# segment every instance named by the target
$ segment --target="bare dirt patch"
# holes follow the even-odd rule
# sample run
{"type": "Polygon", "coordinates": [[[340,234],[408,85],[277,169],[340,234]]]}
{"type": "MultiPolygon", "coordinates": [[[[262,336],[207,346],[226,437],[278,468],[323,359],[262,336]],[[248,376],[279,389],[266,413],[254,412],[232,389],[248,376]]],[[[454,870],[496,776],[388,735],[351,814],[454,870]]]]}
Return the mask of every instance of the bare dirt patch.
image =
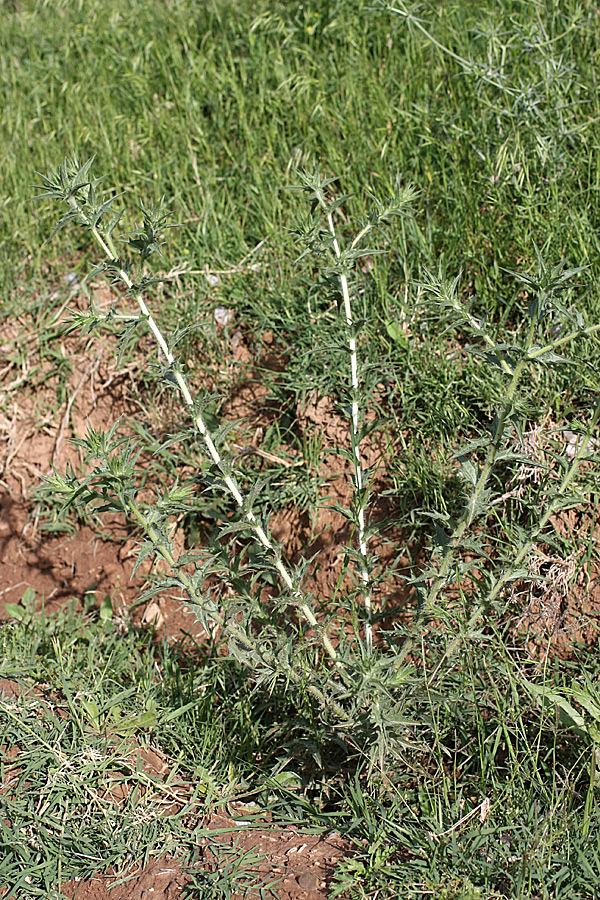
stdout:
{"type": "MultiPolygon", "coordinates": [[[[261,827],[243,831],[230,816],[215,814],[204,824],[209,837],[204,847],[204,864],[193,868],[209,875],[222,870],[233,857],[253,860],[239,877],[244,881],[245,890],[232,890],[232,900],[260,900],[326,900],[328,885],[337,863],[347,855],[350,846],[337,834],[305,834],[294,828],[284,830],[273,828],[266,823],[261,827]]],[[[192,871],[176,861],[164,857],[159,860],[153,860],[126,876],[98,876],[88,881],[72,881],[62,887],[63,893],[73,900],[174,900],[187,895],[185,888],[192,883],[192,871]]]]}
{"type": "Polygon", "coordinates": [[[62,886],[62,893],[72,900],[132,900],[175,900],[181,896],[182,890],[189,881],[189,877],[184,872],[178,863],[164,857],[159,860],[152,860],[144,867],[130,875],[124,884],[121,878],[108,876],[94,878],[88,881],[72,881],[62,886]]]}
{"type": "MultiPolygon", "coordinates": [[[[50,613],[74,598],[80,605],[91,592],[100,600],[109,595],[116,613],[124,614],[140,594],[149,566],[142,566],[138,577],[131,578],[136,555],[137,536],[119,516],[104,518],[101,528],[81,523],[75,533],[50,534],[41,530],[40,505],[35,503],[35,491],[54,469],[63,472],[70,466],[76,472],[82,471],[82,452],[70,443],[71,438],[85,436],[88,426],[105,430],[122,417],[124,424],[130,419],[144,420],[146,412],[134,377],[142,365],[136,361],[115,369],[113,342],[108,338],[84,341],[77,335],[57,336],[57,353],[61,367],[69,370],[62,382],[51,363],[36,357],[34,346],[18,372],[13,364],[6,366],[0,382],[0,456],[0,618],[6,618],[5,603],[16,604],[28,588],[34,590],[38,601],[50,613]]],[[[185,611],[179,599],[165,596],[153,602],[155,614],[144,621],[177,637],[183,632],[203,635],[193,615],[185,611]]],[[[0,341],[6,353],[28,337],[20,322],[4,321],[0,330],[0,341]]],[[[110,291],[100,292],[100,307],[110,304],[110,291]]],[[[144,617],[141,609],[136,619],[144,617]]]]}
{"type": "Polygon", "coordinates": [[[574,647],[584,645],[591,647],[597,643],[600,632],[600,575],[596,564],[586,558],[590,544],[596,548],[600,535],[600,528],[589,514],[574,509],[562,512],[553,519],[553,526],[559,535],[580,535],[578,548],[568,556],[560,555],[547,546],[536,546],[529,563],[529,571],[533,579],[513,585],[511,600],[521,611],[515,622],[514,630],[523,638],[525,648],[533,657],[543,657],[549,654],[567,658],[572,655],[574,647]]]}

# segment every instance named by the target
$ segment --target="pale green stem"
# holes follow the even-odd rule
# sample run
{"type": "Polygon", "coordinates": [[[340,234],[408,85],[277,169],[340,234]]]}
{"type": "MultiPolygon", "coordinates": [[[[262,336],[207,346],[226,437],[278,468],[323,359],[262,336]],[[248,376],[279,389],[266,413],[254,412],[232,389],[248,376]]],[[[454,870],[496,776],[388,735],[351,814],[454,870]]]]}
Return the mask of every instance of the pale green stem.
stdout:
{"type": "Polygon", "coordinates": [[[472,522],[474,514],[479,505],[480,499],[486,488],[487,482],[494,466],[497,454],[504,438],[504,430],[507,419],[511,411],[516,390],[523,371],[529,359],[529,352],[535,331],[536,320],[533,316],[526,343],[526,355],[515,366],[496,425],[496,435],[490,447],[478,478],[462,516],[453,534],[448,548],[443,558],[437,575],[423,604],[419,618],[422,618],[433,605],[440,591],[445,584],[447,576],[454,559],[455,552],[465,532],[472,522]]]}
{"type": "Polygon", "coordinates": [[[551,352],[579,337],[588,336],[596,333],[600,331],[600,324],[591,325],[579,330],[573,331],[562,337],[554,340],[549,344],[543,346],[530,351],[529,356],[531,360],[537,359],[549,352],[551,352]]]}
{"type": "MultiPolygon", "coordinates": [[[[519,569],[540,535],[544,530],[570,486],[577,473],[582,459],[588,447],[592,431],[597,425],[600,418],[600,401],[596,406],[588,431],[588,435],[584,436],[568,470],[565,474],[555,496],[542,516],[534,531],[515,557],[513,563],[497,581],[483,601],[479,603],[469,618],[464,631],[468,634],[486,608],[490,606],[506,585],[512,578],[512,573],[519,569]]],[[[451,641],[444,655],[444,659],[448,659],[457,651],[462,639],[462,635],[458,635],[451,641]]],[[[443,661],[441,660],[431,678],[435,676],[443,661]]]]}
{"type": "Polygon", "coordinates": [[[511,96],[518,96],[519,92],[516,89],[508,87],[476,67],[474,63],[461,57],[449,48],[438,42],[416,17],[404,9],[399,9],[390,5],[389,11],[398,14],[414,26],[436,47],[442,52],[457,62],[468,72],[474,74],[478,74],[481,79],[487,83],[504,91],[511,96]]]}
{"type": "MultiPolygon", "coordinates": [[[[235,478],[226,471],[223,460],[214,442],[209,429],[201,413],[194,410],[194,402],[183,374],[174,367],[172,373],[177,383],[185,404],[191,412],[194,425],[200,433],[209,456],[220,471],[227,488],[252,529],[258,541],[270,554],[281,579],[294,598],[309,625],[321,634],[323,645],[332,660],[336,662],[338,655],[325,631],[321,629],[313,612],[303,594],[294,588],[292,576],[278,554],[269,534],[265,531],[252,510],[245,508],[244,497],[235,478]]],[[[160,329],[150,312],[140,291],[135,289],[134,283],[124,267],[119,267],[119,276],[135,300],[168,364],[174,366],[175,360],[160,329]]],[[[74,198],[70,198],[69,203],[78,213],[86,219],[96,240],[107,257],[115,263],[120,259],[111,237],[102,235],[96,226],[91,224],[85,213],[79,206],[74,198]]]]}

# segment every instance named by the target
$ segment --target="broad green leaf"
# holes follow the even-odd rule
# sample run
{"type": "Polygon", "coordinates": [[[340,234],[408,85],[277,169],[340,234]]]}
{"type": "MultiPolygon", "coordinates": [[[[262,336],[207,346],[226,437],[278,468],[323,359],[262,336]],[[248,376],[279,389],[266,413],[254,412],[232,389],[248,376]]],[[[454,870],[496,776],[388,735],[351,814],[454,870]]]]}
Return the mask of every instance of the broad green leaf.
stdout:
{"type": "Polygon", "coordinates": [[[390,321],[385,322],[386,331],[391,340],[399,344],[403,347],[407,347],[409,342],[408,337],[401,327],[399,323],[390,321]]]}

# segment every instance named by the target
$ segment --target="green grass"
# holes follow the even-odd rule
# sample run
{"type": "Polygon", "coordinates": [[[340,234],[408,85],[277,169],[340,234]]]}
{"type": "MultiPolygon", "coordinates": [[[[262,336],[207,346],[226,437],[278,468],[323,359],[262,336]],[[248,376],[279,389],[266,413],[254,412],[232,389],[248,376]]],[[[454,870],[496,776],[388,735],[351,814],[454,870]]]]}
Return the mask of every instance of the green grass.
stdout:
{"type": "MultiPolygon", "coordinates": [[[[56,617],[40,618],[29,594],[0,633],[3,678],[17,678],[30,693],[0,701],[0,740],[3,778],[12,786],[3,794],[1,882],[29,897],[52,897],[59,881],[86,876],[110,866],[121,872],[130,864],[164,851],[188,861],[196,860],[204,813],[235,798],[251,802],[283,824],[339,831],[355,842],[355,852],[337,871],[332,891],[350,890],[351,897],[421,896],[423,891],[437,898],[595,897],[600,885],[600,827],[595,799],[584,815],[591,749],[561,728],[552,710],[541,716],[514,673],[515,661],[491,635],[436,687],[436,696],[423,694],[415,709],[419,716],[419,748],[406,748],[404,761],[381,778],[368,779],[363,764],[344,756],[314,719],[292,710],[284,695],[249,691],[238,665],[211,657],[190,643],[171,648],[129,627],[90,597],[86,615],[67,610],[56,617]],[[167,775],[147,774],[137,758],[147,748],[169,764],[167,775]],[[492,801],[489,817],[481,823],[477,808],[487,796],[492,801]]],[[[251,859],[240,870],[222,865],[221,874],[197,873],[198,896],[218,898],[225,887],[223,870],[243,884],[251,859]]],[[[573,673],[582,668],[597,679],[598,668],[583,648],[569,668],[573,673]]],[[[438,650],[431,645],[429,667],[435,664],[438,650]]]]}
{"type": "MultiPolygon", "coordinates": [[[[282,729],[281,712],[287,707],[252,698],[236,664],[220,665],[190,640],[170,649],[149,631],[139,632],[112,614],[108,598],[99,606],[90,594],[87,613],[75,613],[72,606],[49,619],[35,611],[33,591],[11,610],[15,619],[0,630],[1,656],[0,677],[19,681],[24,693],[0,699],[1,766],[4,784],[0,885],[9,886],[20,897],[51,897],[62,881],[88,877],[111,866],[119,872],[164,852],[188,862],[202,857],[198,842],[203,836],[203,816],[240,795],[267,799],[269,769],[282,767],[265,741],[268,734],[282,729]],[[144,767],[143,752],[154,754],[154,768],[144,767]],[[255,757],[260,750],[264,768],[257,771],[255,757]],[[155,770],[164,762],[167,772],[155,770]]],[[[217,885],[210,896],[218,896],[227,879],[209,871],[197,873],[198,884],[217,885]]],[[[233,885],[236,865],[229,861],[230,880],[233,885]]],[[[249,868],[249,858],[236,868],[249,868]]]]}
{"type": "MultiPolygon", "coordinates": [[[[295,222],[285,187],[298,161],[320,158],[348,192],[357,191],[351,212],[364,212],[364,188],[384,192],[397,171],[421,189],[416,236],[400,232],[390,240],[398,261],[382,268],[370,307],[375,340],[387,341],[384,322],[397,316],[398,264],[406,260],[408,276],[419,279],[423,266],[441,263],[450,274],[463,270],[465,287],[501,322],[511,315],[519,289],[500,267],[517,268],[532,258],[534,241],[554,258],[591,265],[590,284],[597,278],[598,105],[595,13],[579,3],[551,4],[539,15],[535,3],[432,6],[429,18],[437,40],[458,55],[496,71],[505,57],[505,71],[491,84],[441,52],[397,15],[350,2],[321,2],[299,8],[265,5],[214,3],[132,4],[125,10],[117,4],[93,2],[87,5],[22,3],[2,9],[2,110],[0,137],[7,150],[0,201],[5,212],[0,240],[7,289],[25,262],[30,277],[50,227],[48,213],[31,215],[32,172],[48,170],[68,152],[96,154],[98,171],[109,171],[116,187],[150,199],[166,194],[183,226],[174,237],[171,263],[189,258],[195,268],[238,263],[259,241],[266,240],[264,274],[227,280],[209,300],[217,303],[223,292],[251,331],[275,327],[301,347],[309,340],[305,322],[306,275],[290,266],[294,252],[284,230],[295,222]]],[[[195,322],[208,301],[206,283],[191,281],[177,311],[195,322]]],[[[74,235],[60,252],[79,249],[74,235]]],[[[588,299],[591,316],[598,311],[594,293],[588,299]]]]}
{"type": "MultiPolygon", "coordinates": [[[[309,463],[297,472],[271,466],[263,496],[273,507],[315,511],[322,482],[320,438],[298,434],[295,410],[311,390],[345,403],[339,375],[347,363],[336,316],[309,256],[299,261],[297,226],[303,211],[287,189],[315,158],[350,196],[337,216],[341,235],[351,238],[371,199],[389,194],[397,176],[419,189],[413,216],[388,229],[355,298],[368,393],[383,415],[388,467],[385,495],[395,541],[414,556],[436,541],[432,512],[457,518],[467,493],[452,452],[484,432],[505,389],[503,376],[466,350],[472,338],[464,324],[452,332],[426,272],[451,280],[461,273],[457,296],[479,316],[487,314],[494,339],[523,342],[533,290],[512,273],[537,271],[537,247],[549,265],[587,266],[560,297],[568,315],[548,319],[548,334],[556,338],[576,307],[588,324],[599,323],[600,19],[592,2],[515,0],[381,5],[348,0],[241,2],[17,2],[0,7],[0,140],[4,149],[0,196],[0,318],[22,322],[10,358],[29,390],[52,377],[58,406],[65,403],[70,359],[57,343],[54,319],[70,297],[63,275],[88,271],[88,235],[70,228],[41,250],[54,224],[54,210],[31,202],[34,173],[56,168],[66,154],[96,155],[95,171],[108,173],[132,221],[138,196],[149,204],[165,194],[181,227],[170,233],[166,266],[188,264],[194,273],[165,288],[155,309],[165,329],[202,323],[181,346],[194,381],[228,393],[244,369],[220,365],[224,342],[214,327],[213,308],[230,307],[255,359],[265,335],[282,371],[259,371],[269,391],[261,401],[267,426],[262,446],[271,453],[296,452],[309,463]],[[211,285],[202,269],[234,270],[211,285]]],[[[495,599],[484,622],[469,621],[475,572],[458,572],[457,600],[441,631],[423,621],[412,674],[382,731],[394,737],[399,752],[380,769],[342,743],[306,692],[287,696],[279,684],[250,687],[246,668],[193,646],[160,646],[98,611],[40,621],[26,608],[2,631],[1,675],[44,686],[43,697],[0,706],[2,753],[19,746],[19,793],[7,800],[0,879],[35,896],[49,896],[60,880],[167,850],[190,855],[196,836],[185,815],[207,809],[222,794],[252,798],[282,821],[334,828],[356,841],[356,854],[338,870],[335,889],[354,898],[431,895],[441,900],[595,898],[600,891],[600,847],[595,760],[598,713],[590,686],[599,675],[594,653],[576,645],[572,659],[534,665],[509,622],[518,610],[495,599]],[[163,816],[161,786],[149,785],[123,762],[132,740],[164,752],[190,791],[184,813],[163,816]],[[94,798],[117,779],[132,787],[127,800],[108,809],[94,798]],[[477,809],[487,796],[492,810],[482,822],[477,809]],[[527,683],[541,684],[551,698],[533,695],[527,683]],[[449,651],[460,636],[460,661],[449,651]]],[[[594,335],[573,345],[575,363],[529,370],[518,398],[523,422],[550,429],[589,418],[590,397],[597,393],[598,341],[594,335]]],[[[533,533],[556,482],[546,475],[503,508],[490,506],[483,550],[509,562],[524,535],[533,533]]],[[[563,560],[584,545],[586,563],[594,562],[593,520],[583,519],[565,535],[539,536],[563,560]]],[[[233,507],[208,488],[203,507],[187,517],[188,535],[207,534],[233,507]]],[[[195,447],[173,447],[153,465],[163,481],[200,462],[195,447]]],[[[597,457],[577,481],[579,507],[597,509],[597,457]]],[[[491,479],[497,496],[513,488],[514,463],[508,460],[491,479]]],[[[135,425],[145,450],[154,453],[161,444],[150,419],[135,425]]],[[[405,624],[387,635],[392,648],[415,636],[405,624]]],[[[198,896],[218,896],[227,888],[208,877],[198,896]]],[[[242,476],[252,480],[259,465],[242,459],[242,476]]],[[[211,425],[219,424],[217,401],[207,410],[211,425]]],[[[150,397],[158,388],[151,373],[143,386],[150,397]]]]}
{"type": "MultiPolygon", "coordinates": [[[[462,290],[499,323],[518,323],[522,306],[518,284],[503,269],[530,268],[534,241],[549,259],[588,265],[586,307],[591,320],[598,318],[598,151],[597,18],[593,9],[582,3],[536,3],[427,4],[417,11],[437,41],[470,65],[458,63],[397,14],[356,2],[316,2],[301,7],[256,3],[141,3],[124,7],[105,1],[84,4],[20,3],[0,10],[2,89],[0,135],[5,152],[0,204],[5,213],[0,223],[4,311],[29,309],[27,295],[13,287],[39,276],[40,247],[51,229],[50,213],[31,208],[33,173],[53,167],[68,152],[97,156],[97,171],[108,171],[116,188],[147,200],[169,197],[181,226],[173,236],[169,263],[189,261],[193,269],[233,267],[262,240],[261,271],[224,278],[212,291],[203,277],[190,277],[162,311],[163,318],[192,323],[208,319],[213,305],[233,306],[245,331],[258,336],[266,328],[297,352],[277,391],[299,392],[308,384],[331,391],[334,375],[325,357],[312,354],[307,310],[327,329],[317,294],[309,301],[310,265],[293,266],[294,246],[286,232],[298,219],[286,188],[297,164],[318,158],[351,194],[349,212],[357,216],[365,212],[365,189],[384,194],[397,173],[421,190],[415,225],[402,225],[390,238],[391,257],[380,266],[365,298],[372,354],[395,370],[405,417],[426,441],[443,437],[443,452],[459,427],[466,433],[491,410],[490,387],[457,360],[414,375],[403,345],[389,338],[387,327],[405,316],[403,274],[418,282],[425,266],[463,273],[462,290]],[[464,387],[459,402],[448,396],[448,384],[464,387]]],[[[566,407],[582,400],[567,371],[531,387],[533,403],[566,407]]],[[[75,232],[60,244],[79,272],[83,244],[75,232]]],[[[433,363],[440,332],[434,320],[429,326],[432,353],[425,353],[433,363]]],[[[592,351],[580,346],[578,353],[590,360],[592,351]]]]}

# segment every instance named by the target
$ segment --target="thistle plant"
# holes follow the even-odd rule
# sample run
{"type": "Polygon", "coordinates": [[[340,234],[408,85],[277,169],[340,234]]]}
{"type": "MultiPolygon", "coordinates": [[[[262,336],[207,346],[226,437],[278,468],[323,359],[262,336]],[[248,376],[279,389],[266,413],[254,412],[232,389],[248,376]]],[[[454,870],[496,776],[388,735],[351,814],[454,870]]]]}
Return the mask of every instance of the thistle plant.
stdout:
{"type": "Polygon", "coordinates": [[[382,251],[364,247],[362,243],[372,232],[386,224],[395,216],[407,216],[417,194],[411,186],[404,187],[397,181],[394,196],[384,204],[374,198],[371,212],[347,248],[341,250],[334,222],[334,212],[348,200],[348,196],[342,196],[328,202],[326,188],[338,179],[323,178],[315,166],[312,173],[300,172],[302,183],[289,189],[308,192],[312,201],[312,218],[305,225],[303,237],[307,247],[305,253],[312,252],[332,256],[322,275],[334,297],[341,296],[345,327],[350,373],[348,389],[350,413],[351,459],[354,475],[353,521],[357,537],[357,561],[366,616],[365,627],[365,644],[367,653],[371,654],[373,649],[372,600],[372,565],[368,545],[369,534],[366,517],[370,496],[368,477],[361,455],[361,442],[368,432],[370,426],[365,427],[364,412],[360,404],[365,395],[357,346],[357,335],[360,330],[355,321],[352,308],[351,276],[358,260],[382,251]],[[323,232],[314,216],[316,212],[322,213],[327,223],[327,230],[323,232]]]}
{"type": "MultiPolygon", "coordinates": [[[[514,445],[526,428],[528,413],[522,385],[532,367],[565,365],[568,361],[557,352],[578,338],[595,336],[600,329],[560,300],[584,269],[547,266],[539,253],[537,276],[511,274],[523,282],[529,294],[526,331],[496,338],[492,325],[463,304],[458,282],[431,276],[419,287],[427,313],[474,340],[466,348],[503,377],[505,385],[487,432],[473,438],[454,454],[467,491],[462,513],[454,520],[446,513],[430,511],[437,524],[431,563],[410,577],[417,608],[413,622],[382,633],[383,640],[375,642],[373,600],[376,560],[368,542],[376,527],[368,518],[373,505],[373,480],[365,465],[362,442],[374,426],[372,415],[366,416],[369,398],[366,374],[371,362],[361,356],[361,325],[352,306],[356,293],[355,266],[361,258],[380,252],[367,246],[365,240],[398,216],[409,215],[416,192],[397,183],[392,197],[384,203],[372,197],[372,209],[345,247],[337,230],[336,213],[349,198],[329,195],[334,179],[324,178],[317,169],[299,174],[301,183],[291,189],[308,194],[312,208],[296,232],[304,247],[300,259],[311,253],[321,260],[321,288],[339,309],[344,334],[335,349],[347,362],[347,380],[338,387],[349,422],[349,451],[338,450],[351,463],[353,488],[350,509],[341,510],[352,525],[352,544],[346,548],[359,587],[350,593],[353,615],[364,622],[357,646],[342,635],[336,641],[326,623],[328,597],[313,598],[306,587],[309,559],[292,566],[270,531],[267,516],[257,510],[261,481],[244,490],[226,439],[235,424],[210,429],[205,410],[213,398],[206,389],[195,397],[176,349],[186,329],[167,337],[148,307],[146,295],[158,280],[146,271],[149,258],[161,253],[169,216],[164,204],[143,208],[140,228],[118,235],[121,213],[114,211],[118,195],[106,197],[101,180],[91,175],[92,159],[82,165],[73,158],[43,178],[40,197],[58,200],[68,208],[51,235],[71,223],[88,229],[104,256],[88,277],[102,275],[126,289],[122,302],[135,301],[135,314],[112,307],[104,314],[94,308],[74,313],[70,328],[92,329],[107,323],[123,325],[122,342],[137,328],[146,328],[156,340],[162,380],[179,394],[190,424],[164,441],[157,453],[180,441],[199,448],[208,465],[200,479],[233,500],[239,516],[220,528],[214,543],[177,553],[172,538],[172,517],[201,507],[193,481],[157,488],[153,502],[140,494],[140,450],[130,438],[119,436],[116,422],[106,433],[89,428],[86,437],[73,440],[95,465],[80,479],[71,470],[48,477],[49,488],[64,498],[64,506],[77,502],[125,513],[144,533],[135,568],[147,557],[163,559],[168,571],[144,592],[142,600],[173,587],[181,591],[207,631],[216,626],[228,636],[230,651],[249,669],[257,683],[270,686],[280,679],[316,697],[325,716],[332,714],[349,742],[355,746],[359,727],[366,728],[372,751],[381,760],[407,727],[424,691],[430,701],[431,676],[420,678],[414,663],[416,643],[437,623],[445,622],[447,641],[434,676],[467,640],[476,640],[481,616],[503,614],[512,583],[529,577],[527,562],[536,542],[545,540],[552,517],[561,509],[581,502],[576,480],[584,462],[595,458],[588,445],[600,414],[597,401],[588,423],[570,426],[582,436],[574,454],[555,457],[558,473],[548,474],[531,504],[526,525],[503,517],[504,543],[490,533],[489,505],[502,502],[502,468],[507,472],[529,461],[514,445]],[[280,587],[265,600],[264,588],[275,579],[280,587]],[[230,586],[233,597],[218,591],[218,579],[230,586]],[[489,553],[491,539],[499,549],[489,553]]],[[[590,386],[596,391],[595,373],[590,371],[590,386]]]]}
{"type": "MultiPolygon", "coordinates": [[[[449,641],[445,657],[455,654],[466,637],[473,637],[478,620],[486,613],[503,612],[502,601],[511,583],[530,577],[527,562],[537,542],[549,539],[548,529],[554,514],[584,502],[576,481],[584,462],[597,463],[597,454],[590,451],[590,441],[600,418],[597,374],[592,368],[558,353],[570,344],[586,336],[597,340],[598,324],[587,324],[579,310],[566,308],[560,297],[566,292],[572,292],[573,282],[587,267],[568,268],[562,263],[549,268],[536,247],[537,275],[509,272],[528,288],[527,325],[524,339],[496,338],[489,322],[474,315],[458,296],[459,278],[452,281],[431,275],[422,286],[427,302],[433,304],[438,316],[447,323],[448,330],[460,328],[479,343],[467,348],[505,378],[504,389],[487,434],[471,439],[454,453],[463,479],[469,489],[462,512],[456,520],[439,512],[432,513],[442,527],[437,530],[432,563],[413,579],[418,600],[416,623],[423,625],[429,619],[450,621],[453,605],[448,599],[467,575],[471,580],[469,611],[458,633],[449,641]],[[487,547],[491,537],[485,523],[492,503],[502,501],[503,497],[494,497],[494,478],[502,465],[509,471],[533,461],[518,449],[528,422],[528,407],[523,395],[523,382],[529,371],[538,366],[552,367],[575,364],[590,388],[592,409],[588,422],[573,425],[580,437],[574,454],[553,454],[555,469],[549,470],[529,509],[530,523],[527,529],[507,519],[502,523],[511,540],[491,559],[487,547]]],[[[405,646],[404,653],[413,646],[412,638],[405,646]]]]}
{"type": "MultiPolygon", "coordinates": [[[[70,471],[64,476],[56,472],[48,478],[49,487],[63,497],[65,506],[77,501],[123,512],[141,528],[146,537],[139,550],[136,568],[148,555],[165,561],[170,574],[145,592],[144,599],[166,588],[179,587],[206,628],[214,625],[226,630],[233,653],[254,669],[257,679],[283,676],[304,686],[345,720],[350,718],[330,692],[343,695],[352,681],[347,658],[343,659],[326,629],[317,619],[313,600],[303,586],[308,561],[292,568],[270,531],[267,520],[253,508],[262,485],[259,481],[244,494],[226,443],[232,424],[211,432],[204,411],[213,397],[206,392],[194,398],[183,366],[174,352],[185,331],[166,337],[148,307],[145,294],[158,280],[146,272],[146,262],[160,252],[169,217],[164,204],[142,208],[143,222],[139,229],[116,236],[122,213],[114,211],[118,194],[105,199],[101,179],[91,176],[92,159],[82,165],[73,158],[43,177],[39,197],[62,201],[68,208],[53,230],[51,238],[69,223],[87,228],[105,257],[87,277],[102,275],[125,288],[125,298],[136,303],[138,313],[124,313],[113,307],[106,313],[98,312],[92,302],[86,312],[75,312],[69,328],[89,330],[107,322],[124,325],[122,341],[142,325],[152,333],[158,347],[162,380],[178,392],[192,424],[162,444],[163,450],[176,441],[198,442],[215,473],[210,482],[234,499],[240,520],[220,529],[217,552],[199,548],[177,555],[169,535],[169,516],[192,509],[192,487],[176,483],[158,495],[153,506],[140,502],[135,482],[139,452],[128,438],[117,437],[116,424],[106,433],[89,428],[86,438],[73,440],[97,465],[81,480],[70,471]],[[296,608],[316,636],[329,661],[328,690],[318,687],[299,663],[300,631],[285,634],[280,623],[296,608]],[[226,556],[224,539],[231,535],[250,539],[260,551],[250,580],[241,560],[226,556]],[[225,614],[211,598],[210,578],[217,574],[236,586],[238,599],[225,614]],[[280,592],[270,612],[260,600],[260,574],[279,578],[280,592]],[[252,625],[258,621],[262,627],[257,638],[252,625]]],[[[302,184],[295,188],[311,195],[312,213],[301,233],[309,251],[329,257],[324,273],[325,287],[342,298],[349,369],[350,432],[354,490],[353,508],[345,512],[356,528],[356,548],[349,548],[357,562],[365,615],[364,650],[368,658],[373,652],[371,561],[369,557],[367,512],[370,485],[359,447],[366,432],[360,402],[362,391],[356,324],[353,317],[350,272],[361,257],[375,252],[363,246],[364,238],[396,216],[406,214],[415,194],[398,184],[394,197],[384,204],[374,200],[374,208],[347,249],[341,250],[333,215],[347,197],[329,200],[325,191],[332,182],[316,170],[301,174],[302,184]],[[325,218],[327,229],[322,229],[317,213],[325,218]]]]}
{"type": "MultiPolygon", "coordinates": [[[[193,439],[199,435],[206,454],[220,475],[220,486],[232,496],[242,516],[241,530],[248,531],[268,556],[267,567],[276,571],[288,593],[289,603],[298,607],[308,624],[319,632],[324,649],[332,661],[336,662],[337,654],[327,633],[320,628],[308,597],[302,590],[300,572],[291,570],[283,559],[281,549],[252,508],[252,497],[243,495],[229,459],[221,451],[228,429],[212,434],[203,415],[207,400],[193,398],[182,366],[172,351],[183,334],[177,333],[168,342],[146,304],[144,292],[157,281],[144,271],[145,262],[160,250],[168,215],[163,205],[143,209],[143,223],[140,229],[122,236],[121,240],[129,252],[136,254],[139,268],[135,272],[131,257],[118,251],[115,241],[115,231],[122,216],[112,211],[117,195],[103,201],[98,194],[101,179],[89,178],[93,159],[81,165],[77,160],[66,160],[58,170],[43,178],[42,196],[67,203],[68,210],[55,226],[51,237],[71,222],[89,229],[106,258],[93,270],[92,275],[103,273],[113,281],[122,284],[139,309],[139,315],[121,315],[113,307],[108,314],[100,314],[91,306],[87,313],[75,317],[75,321],[85,328],[96,327],[104,319],[125,320],[129,330],[144,323],[154,336],[163,360],[161,373],[166,382],[178,390],[193,423],[185,436],[193,439]]],[[[158,589],[175,585],[184,591],[205,626],[210,622],[224,628],[225,619],[203,593],[204,580],[214,570],[215,560],[200,560],[192,554],[182,554],[177,559],[165,527],[167,516],[181,510],[190,494],[189,487],[175,485],[160,498],[154,510],[144,511],[136,499],[136,492],[129,482],[134,478],[137,458],[128,444],[122,454],[116,454],[124,442],[115,438],[114,426],[106,435],[90,429],[87,438],[75,442],[93,457],[104,461],[88,478],[79,483],[73,475],[65,479],[56,473],[49,482],[53,488],[64,495],[68,504],[83,496],[88,504],[98,499],[107,500],[109,489],[116,494],[117,508],[133,519],[146,535],[136,565],[149,555],[163,558],[172,574],[158,589]],[[98,492],[98,478],[104,482],[98,492]],[[184,568],[191,565],[191,574],[184,568]]],[[[257,654],[258,650],[248,627],[238,627],[233,616],[227,626],[247,652],[257,654]]]]}

